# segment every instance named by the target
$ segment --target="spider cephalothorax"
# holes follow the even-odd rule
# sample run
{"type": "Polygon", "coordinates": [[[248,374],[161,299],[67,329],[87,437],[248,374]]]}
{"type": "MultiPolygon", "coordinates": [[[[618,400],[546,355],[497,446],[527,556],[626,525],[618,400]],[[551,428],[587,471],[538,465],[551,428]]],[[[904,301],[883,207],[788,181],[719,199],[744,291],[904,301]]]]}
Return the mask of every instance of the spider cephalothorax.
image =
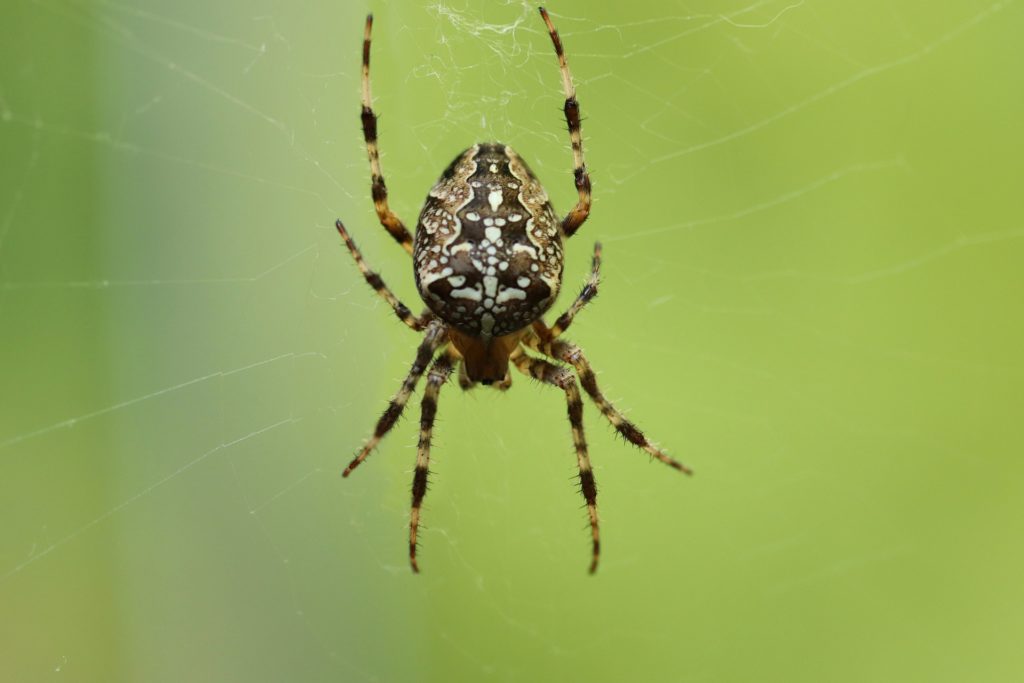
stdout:
{"type": "Polygon", "coordinates": [[[579,108],[561,41],[545,9],[540,9],[559,61],[565,98],[564,111],[573,152],[577,205],[559,220],[543,187],[518,154],[502,143],[477,143],[457,156],[429,193],[416,226],[415,241],[389,205],[377,147],[377,119],[372,107],[369,76],[371,16],[367,17],[364,34],[362,82],[362,123],[371,169],[373,202],[382,225],[413,257],[416,284],[427,309],[417,317],[392,294],[378,274],[370,270],[341,221],[335,225],[368,283],[387,301],[404,324],[425,334],[408,375],[377,423],[374,433],[344,471],[345,477],[365,459],[397,421],[423,373],[429,374],[423,399],[416,467],[413,477],[409,548],[411,566],[418,571],[416,556],[421,502],[426,492],[432,431],[440,388],[458,368],[460,386],[467,390],[480,383],[506,390],[512,384],[508,367],[565,391],[583,497],[587,505],[592,535],[591,573],[596,570],[599,554],[596,488],[583,431],[580,385],[623,438],[670,466],[689,474],[690,470],[658,449],[602,395],[591,367],[580,348],[562,338],[577,313],[597,294],[601,247],[595,244],[591,274],[579,295],[550,328],[541,319],[560,291],[563,265],[562,241],[574,234],[589,216],[591,187],[583,156],[579,108]]]}

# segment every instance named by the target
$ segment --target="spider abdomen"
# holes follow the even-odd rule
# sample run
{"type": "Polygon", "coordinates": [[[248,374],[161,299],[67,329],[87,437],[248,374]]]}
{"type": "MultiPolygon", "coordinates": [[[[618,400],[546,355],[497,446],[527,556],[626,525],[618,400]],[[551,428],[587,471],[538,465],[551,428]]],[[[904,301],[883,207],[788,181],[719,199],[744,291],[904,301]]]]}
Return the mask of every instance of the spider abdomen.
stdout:
{"type": "Polygon", "coordinates": [[[414,250],[414,266],[418,290],[426,305],[444,321],[471,337],[495,338],[510,334],[540,318],[556,298],[561,282],[563,257],[559,222],[543,187],[517,153],[501,143],[480,143],[464,151],[452,162],[429,193],[417,223],[414,250]]]}

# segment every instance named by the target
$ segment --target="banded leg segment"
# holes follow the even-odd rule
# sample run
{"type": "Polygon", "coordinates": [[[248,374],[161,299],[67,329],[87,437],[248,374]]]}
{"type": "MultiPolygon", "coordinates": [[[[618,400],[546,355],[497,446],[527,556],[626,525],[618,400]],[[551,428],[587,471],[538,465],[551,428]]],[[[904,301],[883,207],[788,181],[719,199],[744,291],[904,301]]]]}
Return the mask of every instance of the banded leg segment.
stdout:
{"type": "Polygon", "coordinates": [[[600,549],[599,528],[596,501],[597,490],[583,430],[583,407],[577,383],[570,370],[541,359],[533,358],[523,354],[511,358],[520,371],[541,381],[562,389],[566,395],[568,415],[577,456],[581,491],[587,507],[592,536],[592,558],[589,571],[594,574],[598,565],[600,549]]]}
{"type": "Polygon", "coordinates": [[[414,330],[419,331],[425,329],[429,320],[429,316],[418,318],[390,290],[383,281],[379,274],[371,270],[365,261],[360,251],[340,219],[336,223],[336,228],[356,262],[357,266],[367,282],[392,308],[399,319],[414,330]]]}
{"type": "Polygon", "coordinates": [[[411,506],[409,548],[411,566],[414,572],[419,572],[416,554],[417,548],[421,505],[427,489],[429,474],[429,462],[432,433],[437,407],[440,389],[453,371],[454,358],[450,352],[446,352],[437,358],[431,367],[421,404],[420,434],[417,450],[417,457],[412,486],[412,501],[411,506]]]}
{"type": "Polygon", "coordinates": [[[600,278],[600,269],[602,248],[600,242],[595,242],[592,263],[592,270],[582,289],[567,311],[558,317],[553,326],[545,331],[542,322],[535,323],[534,329],[546,340],[555,340],[568,329],[577,314],[597,295],[600,278]]]}
{"type": "Polygon", "coordinates": [[[409,372],[401,386],[376,424],[374,432],[343,472],[342,476],[346,477],[367,458],[380,441],[394,426],[401,415],[410,396],[422,375],[426,370],[436,350],[445,341],[446,328],[441,324],[436,322],[431,324],[423,341],[418,348],[415,358],[409,372]]]}
{"type": "Polygon", "coordinates": [[[546,25],[560,65],[563,89],[565,96],[564,112],[572,147],[574,166],[574,179],[578,194],[578,202],[562,221],[562,228],[566,237],[571,237],[588,217],[591,205],[591,181],[584,162],[579,105],[560,37],[545,9],[541,7],[539,11],[546,25]]]}
{"type": "Polygon", "coordinates": [[[590,364],[579,347],[571,343],[559,340],[548,344],[542,344],[538,350],[557,359],[570,364],[576,369],[582,386],[605,417],[625,439],[667,465],[689,475],[693,472],[688,466],[669,456],[657,447],[604,396],[597,383],[596,376],[590,364]]]}
{"type": "Polygon", "coordinates": [[[371,190],[376,212],[381,224],[402,247],[411,255],[413,251],[413,243],[411,235],[401,220],[390,208],[388,202],[388,194],[380,163],[377,136],[377,117],[372,107],[372,97],[369,72],[371,36],[373,17],[370,13],[366,19],[364,34],[362,61],[362,99],[361,120],[368,157],[371,168],[371,190]]]}

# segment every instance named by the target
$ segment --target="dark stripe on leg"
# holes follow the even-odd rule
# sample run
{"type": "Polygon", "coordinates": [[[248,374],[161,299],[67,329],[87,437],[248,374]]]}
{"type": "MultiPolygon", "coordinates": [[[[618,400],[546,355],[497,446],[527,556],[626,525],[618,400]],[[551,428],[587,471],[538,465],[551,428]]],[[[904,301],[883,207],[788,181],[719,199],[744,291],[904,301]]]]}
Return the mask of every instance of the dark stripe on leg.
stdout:
{"type": "Polygon", "coordinates": [[[429,471],[426,467],[416,466],[412,486],[412,497],[410,522],[411,528],[409,547],[409,553],[410,561],[413,571],[418,573],[419,569],[416,560],[417,542],[417,534],[419,522],[419,512],[422,502],[427,490],[429,471]]]}
{"type": "Polygon", "coordinates": [[[399,319],[411,328],[418,331],[425,328],[428,317],[418,318],[411,313],[410,309],[399,300],[388,288],[379,274],[371,270],[365,261],[361,253],[342,222],[339,219],[336,223],[336,228],[354,259],[365,280],[391,307],[399,319]]]}
{"type": "Polygon", "coordinates": [[[585,221],[589,215],[591,204],[591,182],[586,169],[583,151],[579,105],[560,37],[545,9],[541,6],[540,12],[549,32],[559,63],[565,97],[564,112],[573,152],[575,186],[578,193],[578,202],[562,221],[562,228],[566,237],[571,237],[585,221]]]}
{"type": "Polygon", "coordinates": [[[566,393],[567,412],[577,457],[581,491],[587,507],[592,536],[592,559],[589,569],[590,573],[595,573],[598,565],[600,549],[599,532],[599,524],[596,501],[597,491],[584,434],[582,415],[583,407],[576,381],[569,370],[546,361],[521,354],[513,357],[513,362],[520,371],[544,382],[562,389],[566,393]]]}
{"type": "Polygon", "coordinates": [[[592,470],[580,470],[580,476],[581,492],[587,504],[589,515],[591,519],[592,537],[592,561],[589,569],[590,573],[594,573],[597,568],[600,550],[600,542],[598,534],[598,528],[596,512],[596,499],[597,493],[596,484],[592,470]]]}
{"type": "Polygon", "coordinates": [[[417,457],[413,480],[410,519],[409,554],[411,567],[415,573],[419,571],[416,554],[417,550],[421,505],[427,490],[429,474],[429,463],[432,431],[436,415],[440,389],[453,371],[454,358],[450,351],[437,358],[430,370],[421,405],[420,434],[417,450],[417,457]]]}
{"type": "Polygon", "coordinates": [[[595,373],[579,347],[564,341],[556,341],[548,344],[540,344],[538,350],[575,367],[585,392],[589,395],[604,416],[628,442],[639,447],[655,458],[669,466],[687,474],[693,474],[691,469],[652,444],[637,426],[625,418],[619,410],[605,397],[599,388],[595,373]]]}
{"type": "Polygon", "coordinates": [[[369,73],[371,36],[373,18],[371,14],[367,16],[365,25],[362,58],[362,97],[361,120],[368,157],[371,167],[371,190],[376,211],[380,222],[391,235],[408,253],[412,254],[413,250],[412,237],[398,216],[390,209],[387,199],[387,190],[380,164],[377,136],[377,117],[372,108],[372,98],[369,73]]]}
{"type": "Polygon", "coordinates": [[[445,338],[446,329],[441,323],[432,323],[423,341],[418,348],[416,356],[410,369],[399,390],[391,400],[375,427],[374,432],[343,472],[342,476],[346,477],[367,458],[379,442],[393,427],[401,415],[411,394],[428,365],[436,350],[443,342],[445,338]]]}
{"type": "Polygon", "coordinates": [[[551,327],[546,336],[542,335],[543,341],[550,341],[556,339],[568,329],[575,317],[597,294],[600,281],[600,273],[602,246],[599,242],[595,242],[593,255],[591,272],[581,291],[567,311],[557,318],[555,324],[551,327]]]}

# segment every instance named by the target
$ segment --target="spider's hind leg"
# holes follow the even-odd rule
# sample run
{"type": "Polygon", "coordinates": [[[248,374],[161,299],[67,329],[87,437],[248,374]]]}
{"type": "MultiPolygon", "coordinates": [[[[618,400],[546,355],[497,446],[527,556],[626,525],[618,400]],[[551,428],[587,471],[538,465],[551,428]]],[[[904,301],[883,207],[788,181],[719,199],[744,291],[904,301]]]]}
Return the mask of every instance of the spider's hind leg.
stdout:
{"type": "Polygon", "coordinates": [[[396,241],[411,255],[413,251],[413,239],[405,225],[389,206],[387,188],[381,168],[377,134],[377,117],[372,107],[372,97],[369,71],[370,63],[371,32],[373,20],[372,14],[367,16],[364,31],[362,62],[362,98],[361,121],[367,153],[371,168],[371,186],[372,196],[378,218],[381,224],[396,241]]]}
{"type": "Polygon", "coordinates": [[[564,113],[572,147],[575,185],[578,193],[578,202],[562,221],[562,228],[566,237],[571,237],[585,221],[589,215],[591,206],[591,183],[584,159],[579,104],[560,37],[545,9],[538,8],[545,23],[558,58],[565,98],[564,113]]]}

